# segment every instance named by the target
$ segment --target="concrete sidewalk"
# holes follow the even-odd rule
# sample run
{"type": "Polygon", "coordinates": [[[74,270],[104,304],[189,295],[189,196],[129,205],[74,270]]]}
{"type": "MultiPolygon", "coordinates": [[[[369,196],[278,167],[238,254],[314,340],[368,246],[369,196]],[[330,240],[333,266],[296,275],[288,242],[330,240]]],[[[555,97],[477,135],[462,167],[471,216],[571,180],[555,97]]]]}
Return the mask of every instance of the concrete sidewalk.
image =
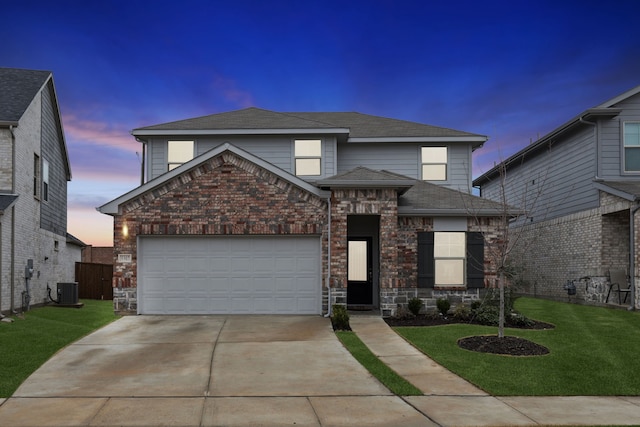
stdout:
{"type": "Polygon", "coordinates": [[[352,316],[349,321],[353,330],[372,352],[391,368],[423,392],[425,396],[404,397],[403,399],[438,424],[444,426],[521,426],[546,425],[640,425],[640,397],[595,397],[591,396],[553,397],[493,397],[447,370],[416,349],[397,334],[379,316],[352,316]]]}

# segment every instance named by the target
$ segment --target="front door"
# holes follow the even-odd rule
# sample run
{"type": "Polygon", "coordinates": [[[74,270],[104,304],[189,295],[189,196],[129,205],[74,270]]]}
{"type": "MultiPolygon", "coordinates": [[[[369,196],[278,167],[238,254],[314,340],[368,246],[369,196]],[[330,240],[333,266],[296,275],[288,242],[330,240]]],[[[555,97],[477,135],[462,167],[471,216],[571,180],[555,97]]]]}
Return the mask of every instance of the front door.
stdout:
{"type": "Polygon", "coordinates": [[[372,241],[371,237],[350,237],[348,240],[348,269],[347,273],[348,277],[347,290],[347,304],[349,309],[369,309],[373,308],[372,253],[372,241]]]}

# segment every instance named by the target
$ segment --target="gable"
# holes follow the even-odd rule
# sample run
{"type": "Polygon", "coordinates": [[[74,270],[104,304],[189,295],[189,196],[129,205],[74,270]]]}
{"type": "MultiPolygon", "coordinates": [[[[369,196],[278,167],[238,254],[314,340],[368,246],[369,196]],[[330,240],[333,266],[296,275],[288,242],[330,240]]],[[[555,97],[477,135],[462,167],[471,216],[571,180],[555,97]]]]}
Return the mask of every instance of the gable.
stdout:
{"type": "Polygon", "coordinates": [[[168,180],[139,196],[131,199],[121,205],[121,212],[124,217],[141,224],[137,234],[320,234],[326,213],[327,201],[293,184],[289,181],[229,151],[225,151],[168,180]]]}
{"type": "Polygon", "coordinates": [[[316,187],[230,144],[224,144],[143,185],[120,197],[98,208],[100,212],[107,214],[114,215],[122,213],[121,206],[129,206],[128,209],[135,205],[142,206],[158,196],[169,192],[207,173],[226,163],[231,163],[257,176],[273,185],[285,190],[296,188],[300,194],[308,194],[309,200],[320,200],[328,198],[329,193],[320,190],[316,187]]]}

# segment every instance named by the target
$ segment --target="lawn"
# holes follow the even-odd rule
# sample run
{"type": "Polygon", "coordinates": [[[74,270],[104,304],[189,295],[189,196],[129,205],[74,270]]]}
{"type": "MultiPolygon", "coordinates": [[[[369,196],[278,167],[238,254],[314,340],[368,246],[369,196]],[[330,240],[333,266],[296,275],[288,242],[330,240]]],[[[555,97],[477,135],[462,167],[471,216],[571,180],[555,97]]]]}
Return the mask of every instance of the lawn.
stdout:
{"type": "Polygon", "coordinates": [[[516,301],[515,308],[528,317],[554,324],[556,328],[552,330],[536,330],[506,329],[504,334],[522,337],[550,348],[550,354],[544,356],[522,357],[505,356],[473,352],[457,347],[457,340],[463,337],[485,334],[497,334],[497,328],[460,324],[431,327],[398,327],[394,329],[402,336],[442,365],[493,395],[499,396],[524,395],[552,396],[557,395],[640,395],[640,313],[529,298],[521,298],[516,301]]]}
{"type": "Polygon", "coordinates": [[[10,323],[0,322],[0,341],[1,345],[0,366],[0,398],[10,397],[24,380],[60,349],[82,337],[116,319],[111,301],[83,300],[84,307],[80,308],[44,307],[33,309],[26,313],[24,318],[14,317],[16,322],[10,323]]]}
{"type": "Polygon", "coordinates": [[[391,391],[395,394],[401,396],[416,396],[424,394],[421,391],[399,375],[376,357],[369,349],[353,332],[341,331],[335,331],[338,338],[353,356],[357,360],[375,377],[391,391]]]}

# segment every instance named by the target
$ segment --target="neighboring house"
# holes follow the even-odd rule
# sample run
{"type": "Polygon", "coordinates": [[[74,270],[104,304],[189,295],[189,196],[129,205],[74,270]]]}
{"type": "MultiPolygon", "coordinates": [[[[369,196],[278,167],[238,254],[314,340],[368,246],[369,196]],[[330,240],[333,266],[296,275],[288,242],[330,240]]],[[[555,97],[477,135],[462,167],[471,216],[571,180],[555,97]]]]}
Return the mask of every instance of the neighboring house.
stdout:
{"type": "MultiPolygon", "coordinates": [[[[481,196],[497,200],[504,194],[508,204],[527,209],[527,222],[515,224],[520,233],[520,246],[512,259],[514,266],[520,270],[520,291],[527,294],[567,299],[567,291],[562,287],[570,280],[578,279],[577,298],[590,303],[606,303],[609,290],[609,270],[623,269],[629,274],[631,283],[638,282],[638,221],[636,213],[640,200],[640,85],[593,108],[586,110],[476,179],[473,185],[481,188],[481,196]]],[[[610,296],[608,303],[619,303],[616,293],[610,296]]],[[[637,306],[634,293],[627,301],[637,306]]]]}
{"type": "Polygon", "coordinates": [[[117,312],[160,313],[275,313],[322,314],[334,304],[392,314],[406,307],[408,299],[418,296],[429,302],[436,296],[470,300],[479,298],[482,290],[493,283],[495,272],[484,242],[494,242],[500,204],[471,195],[471,155],[488,139],[484,136],[411,122],[355,113],[283,113],[251,108],[135,129],[132,133],[143,145],[143,185],[97,209],[114,217],[114,305],[117,312]]]}
{"type": "Polygon", "coordinates": [[[70,166],[53,79],[51,72],[18,69],[0,68],[0,307],[3,313],[21,309],[28,282],[30,291],[30,305],[41,304],[48,301],[47,285],[53,289],[52,297],[56,297],[56,283],[73,281],[75,262],[80,260],[83,243],[67,233],[67,183],[71,178],[70,166]],[[29,279],[25,268],[32,265],[33,273],[29,279]]]}
{"type": "Polygon", "coordinates": [[[81,262],[86,263],[113,264],[113,247],[102,247],[96,246],[88,245],[83,248],[82,253],[81,262]]]}

